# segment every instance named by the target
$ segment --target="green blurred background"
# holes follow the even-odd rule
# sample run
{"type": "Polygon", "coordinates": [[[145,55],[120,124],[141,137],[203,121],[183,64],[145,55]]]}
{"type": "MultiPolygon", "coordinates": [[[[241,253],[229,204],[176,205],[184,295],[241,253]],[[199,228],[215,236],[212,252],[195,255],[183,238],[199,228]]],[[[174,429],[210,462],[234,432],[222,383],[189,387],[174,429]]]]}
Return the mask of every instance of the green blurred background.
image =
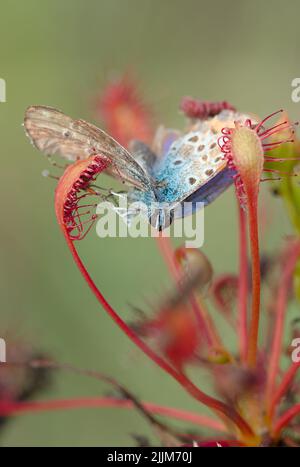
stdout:
{"type": "MultiPolygon", "coordinates": [[[[42,178],[41,173],[48,163],[28,142],[21,126],[25,108],[31,104],[45,104],[57,107],[71,115],[94,121],[93,99],[112,74],[131,69],[140,82],[140,89],[154,108],[158,123],[180,128],[184,122],[177,108],[181,96],[190,95],[205,99],[230,101],[240,109],[264,116],[282,107],[287,109],[293,119],[299,119],[300,104],[291,102],[291,80],[299,75],[299,26],[300,4],[298,0],[261,2],[181,0],[29,0],[25,2],[2,0],[0,11],[0,76],[7,82],[7,102],[0,105],[1,203],[1,309],[0,336],[8,326],[61,361],[100,370],[119,379],[139,397],[204,413],[205,409],[196,404],[173,382],[136,350],[102,311],[75,268],[55,221],[53,203],[54,181],[42,178]]],[[[124,317],[131,319],[130,304],[142,306],[146,299],[157,299],[168,284],[168,275],[152,239],[123,239],[99,240],[93,232],[80,246],[80,251],[105,294],[124,317]]],[[[1,445],[133,445],[131,433],[150,434],[148,426],[136,412],[107,409],[94,409],[21,416],[12,421],[1,436],[1,445]]],[[[204,251],[210,258],[216,271],[234,271],[237,263],[236,207],[232,189],[206,210],[204,251]]],[[[53,379],[52,386],[40,397],[49,398],[99,395],[107,390],[105,386],[83,377],[59,373],[53,379]]],[[[262,243],[267,250],[278,248],[279,240],[291,230],[278,201],[269,199],[267,193],[261,204],[264,215],[262,243]]],[[[202,385],[207,388],[207,381],[203,376],[202,385]]]]}

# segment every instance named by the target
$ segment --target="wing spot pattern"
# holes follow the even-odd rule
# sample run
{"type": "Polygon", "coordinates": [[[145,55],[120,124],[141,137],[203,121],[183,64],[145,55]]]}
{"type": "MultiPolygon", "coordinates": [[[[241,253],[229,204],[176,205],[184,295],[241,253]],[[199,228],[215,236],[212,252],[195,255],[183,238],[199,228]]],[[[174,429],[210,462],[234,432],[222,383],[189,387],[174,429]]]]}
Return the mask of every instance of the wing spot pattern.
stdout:
{"type": "Polygon", "coordinates": [[[194,185],[196,182],[197,181],[196,178],[192,177],[189,177],[189,183],[190,185],[194,185]]]}
{"type": "Polygon", "coordinates": [[[191,137],[187,140],[190,142],[194,143],[198,142],[198,138],[199,139],[197,135],[191,137]]]}

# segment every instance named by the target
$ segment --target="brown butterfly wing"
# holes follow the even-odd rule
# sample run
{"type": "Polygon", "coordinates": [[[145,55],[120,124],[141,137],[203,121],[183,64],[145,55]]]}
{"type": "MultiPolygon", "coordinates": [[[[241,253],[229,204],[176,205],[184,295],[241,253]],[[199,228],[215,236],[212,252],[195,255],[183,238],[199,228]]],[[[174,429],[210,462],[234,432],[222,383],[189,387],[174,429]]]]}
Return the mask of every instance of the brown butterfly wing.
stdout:
{"type": "Polygon", "coordinates": [[[75,120],[56,109],[45,106],[31,106],[26,110],[24,124],[25,130],[34,146],[47,156],[58,155],[70,161],[84,159],[92,155],[101,154],[109,158],[112,163],[109,171],[116,177],[144,191],[148,190],[152,190],[151,182],[147,174],[128,151],[102,130],[91,124],[83,120],[75,120]]]}

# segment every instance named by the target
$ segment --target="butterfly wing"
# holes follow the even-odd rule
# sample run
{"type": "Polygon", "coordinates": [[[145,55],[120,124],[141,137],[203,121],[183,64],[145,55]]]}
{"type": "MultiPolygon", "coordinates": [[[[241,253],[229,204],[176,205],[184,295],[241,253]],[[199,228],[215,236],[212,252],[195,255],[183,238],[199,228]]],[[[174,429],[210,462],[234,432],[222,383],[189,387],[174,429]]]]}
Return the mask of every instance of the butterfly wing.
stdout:
{"type": "MultiPolygon", "coordinates": [[[[161,202],[179,203],[185,200],[210,182],[210,193],[213,189],[213,179],[228,168],[225,160],[218,144],[218,140],[221,135],[221,129],[225,127],[234,127],[234,121],[245,120],[250,117],[230,111],[224,111],[215,118],[199,122],[186,134],[175,141],[162,159],[158,162],[154,172],[155,179],[158,185],[158,197],[161,202]]],[[[218,193],[222,193],[222,180],[224,180],[224,190],[233,182],[226,172],[226,177],[218,177],[218,193]]],[[[212,200],[214,196],[206,197],[206,204],[212,200]]],[[[205,196],[205,190],[203,190],[203,196],[205,196]]]]}
{"type": "Polygon", "coordinates": [[[130,184],[143,191],[151,191],[152,187],[150,179],[145,171],[128,151],[102,130],[91,124],[83,120],[75,120],[56,109],[45,106],[31,106],[26,110],[24,122],[25,130],[34,146],[46,155],[58,155],[70,161],[84,159],[97,154],[106,156],[111,160],[110,173],[121,180],[130,184]]]}
{"type": "Polygon", "coordinates": [[[236,172],[232,169],[227,167],[220,171],[211,179],[188,197],[184,199],[184,203],[178,204],[178,208],[174,212],[174,217],[179,218],[187,216],[194,213],[200,208],[206,206],[212,202],[229,187],[231,186],[233,181],[233,177],[236,172]]]}
{"type": "Polygon", "coordinates": [[[153,152],[150,146],[143,142],[138,140],[132,140],[129,144],[129,148],[130,152],[136,161],[143,167],[146,172],[150,175],[152,174],[152,170],[157,158],[156,154],[153,152]]]}
{"type": "Polygon", "coordinates": [[[137,140],[132,140],[129,144],[129,148],[134,157],[147,172],[147,173],[152,174],[152,172],[157,160],[167,153],[170,147],[176,139],[177,140],[181,135],[180,131],[168,129],[161,125],[158,128],[154,136],[152,145],[151,147],[141,141],[137,140]]]}
{"type": "Polygon", "coordinates": [[[166,154],[173,143],[176,140],[181,136],[181,132],[177,130],[166,128],[162,125],[158,127],[154,136],[153,145],[153,150],[157,156],[159,158],[160,158],[165,154],[166,154]]]}

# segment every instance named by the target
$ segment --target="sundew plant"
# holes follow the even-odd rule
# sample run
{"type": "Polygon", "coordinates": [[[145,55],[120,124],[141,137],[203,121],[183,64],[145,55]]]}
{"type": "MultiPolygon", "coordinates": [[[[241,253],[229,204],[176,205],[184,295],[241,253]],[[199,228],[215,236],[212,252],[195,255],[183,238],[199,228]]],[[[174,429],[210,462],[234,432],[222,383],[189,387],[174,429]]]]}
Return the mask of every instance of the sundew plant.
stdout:
{"type": "MultiPolygon", "coordinates": [[[[62,237],[84,281],[98,300],[100,306],[137,348],[157,366],[157,371],[163,371],[200,405],[196,412],[145,402],[115,378],[90,369],[80,369],[65,363],[32,356],[7,364],[7,375],[15,367],[26,368],[33,372],[43,369],[62,369],[104,381],[118,391],[112,396],[63,400],[25,400],[14,390],[0,391],[0,414],[3,419],[27,412],[86,407],[136,409],[147,419],[160,446],[300,446],[300,408],[297,372],[300,362],[297,347],[300,336],[297,320],[288,327],[290,306],[299,300],[300,200],[297,170],[300,148],[296,135],[296,125],[282,109],[264,118],[254,116],[250,111],[242,114],[226,101],[213,103],[185,97],[180,106],[185,122],[185,130],[153,129],[152,113],[138,96],[134,82],[128,76],[108,85],[98,98],[96,108],[109,136],[83,120],[74,120],[49,107],[29,107],[26,112],[25,127],[27,134],[38,149],[49,156],[60,155],[64,162],[51,161],[60,171],[55,192],[54,209],[62,237]],[[159,217],[159,228],[155,240],[172,278],[172,287],[154,307],[151,314],[140,311],[134,323],[124,321],[122,310],[115,310],[101,291],[101,277],[92,278],[76,247],[93,229],[98,219],[97,204],[104,199],[116,200],[126,189],[138,196],[154,186],[158,195],[171,192],[173,180],[165,180],[154,167],[173,147],[176,160],[168,172],[170,178],[183,174],[179,166],[188,159],[190,188],[185,199],[194,200],[197,195],[208,205],[230,185],[234,186],[232,193],[236,198],[239,233],[239,271],[215,276],[210,261],[199,248],[186,248],[184,238],[180,247],[174,248],[171,239],[163,233],[165,225],[159,217]],[[258,208],[262,183],[267,183],[272,191],[282,198],[288,216],[294,227],[294,236],[282,240],[274,257],[265,257],[260,249],[258,208]],[[236,335],[229,346],[223,339],[216,313],[209,313],[208,301],[226,319],[236,335]],[[103,172],[123,182],[121,193],[101,189],[101,179],[103,172]],[[200,367],[208,373],[211,383],[211,391],[207,392],[190,376],[192,367],[194,375],[200,367]],[[138,168],[147,166],[152,178],[149,188],[138,168]],[[186,428],[179,431],[172,426],[171,419],[181,420],[186,428]],[[203,405],[210,409],[210,416],[201,412],[203,405]],[[207,178],[200,178],[202,168],[207,178]]],[[[172,196],[183,201],[173,188],[172,196]]]]}

